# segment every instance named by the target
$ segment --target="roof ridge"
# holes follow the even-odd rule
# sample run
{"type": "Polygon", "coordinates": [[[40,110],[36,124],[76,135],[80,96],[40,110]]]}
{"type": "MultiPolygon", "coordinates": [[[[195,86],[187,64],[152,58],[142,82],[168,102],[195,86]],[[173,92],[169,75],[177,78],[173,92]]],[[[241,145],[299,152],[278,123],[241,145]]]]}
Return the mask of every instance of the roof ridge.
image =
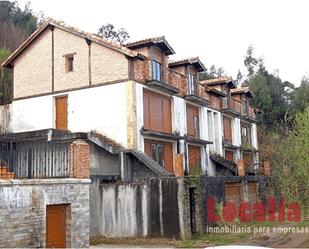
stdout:
{"type": "Polygon", "coordinates": [[[153,37],[145,38],[138,40],[137,40],[130,42],[124,43],[123,45],[127,47],[127,46],[131,46],[142,42],[152,41],[156,41],[165,40],[165,36],[163,35],[161,36],[157,36],[153,37]]]}

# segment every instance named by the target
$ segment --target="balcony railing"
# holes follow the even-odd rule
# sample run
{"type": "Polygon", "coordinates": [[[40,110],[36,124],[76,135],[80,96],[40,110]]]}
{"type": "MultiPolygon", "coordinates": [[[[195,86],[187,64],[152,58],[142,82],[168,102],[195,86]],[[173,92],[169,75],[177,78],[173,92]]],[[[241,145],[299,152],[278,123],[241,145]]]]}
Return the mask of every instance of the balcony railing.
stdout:
{"type": "Polygon", "coordinates": [[[69,143],[65,142],[24,142],[2,141],[0,143],[0,163],[1,168],[8,172],[13,173],[15,178],[20,179],[49,178],[62,178],[69,177],[70,173],[69,160],[69,143]]]}
{"type": "Polygon", "coordinates": [[[248,116],[253,119],[256,119],[255,109],[253,107],[249,106],[249,109],[248,116]]]}
{"type": "Polygon", "coordinates": [[[237,114],[241,114],[242,108],[242,102],[236,99],[229,97],[224,97],[223,100],[223,109],[227,111],[230,111],[237,114]]]}

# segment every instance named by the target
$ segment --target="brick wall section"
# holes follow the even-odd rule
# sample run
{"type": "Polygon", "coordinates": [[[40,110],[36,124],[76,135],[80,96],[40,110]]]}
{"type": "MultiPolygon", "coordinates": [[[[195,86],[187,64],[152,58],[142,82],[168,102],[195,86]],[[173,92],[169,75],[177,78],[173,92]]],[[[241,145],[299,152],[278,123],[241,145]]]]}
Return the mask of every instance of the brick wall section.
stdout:
{"type": "Polygon", "coordinates": [[[15,177],[15,173],[13,172],[9,172],[8,168],[4,166],[0,166],[0,179],[14,179],[15,177]]]}
{"type": "Polygon", "coordinates": [[[14,97],[16,98],[25,96],[29,95],[38,94],[49,92],[52,90],[52,83],[51,85],[52,77],[51,71],[52,65],[52,57],[51,53],[52,43],[52,35],[50,29],[47,29],[22,53],[19,56],[14,62],[14,97]]]}
{"type": "Polygon", "coordinates": [[[90,151],[89,144],[82,140],[77,140],[71,143],[69,150],[70,156],[70,177],[74,178],[83,179],[88,179],[90,176],[90,151]]]}
{"type": "MultiPolygon", "coordinates": [[[[87,86],[89,85],[89,61],[91,65],[91,74],[92,84],[123,80],[128,78],[128,59],[122,54],[93,42],[91,45],[91,55],[89,60],[89,48],[85,39],[59,29],[55,27],[54,32],[54,90],[57,91],[87,86]],[[65,54],[74,54],[73,72],[65,72],[65,54]]],[[[14,61],[14,98],[29,96],[37,94],[48,93],[52,92],[52,30],[46,29],[24,52],[20,54],[18,58],[14,61]]]]}

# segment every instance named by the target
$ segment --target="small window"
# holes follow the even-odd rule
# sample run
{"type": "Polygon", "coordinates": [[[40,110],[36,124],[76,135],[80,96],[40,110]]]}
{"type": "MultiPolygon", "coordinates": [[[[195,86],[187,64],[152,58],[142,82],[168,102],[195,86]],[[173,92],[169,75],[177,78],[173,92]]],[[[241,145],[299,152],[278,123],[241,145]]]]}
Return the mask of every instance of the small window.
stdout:
{"type": "Polygon", "coordinates": [[[154,80],[161,81],[161,64],[158,62],[153,60],[152,63],[152,79],[154,80]]]}
{"type": "Polygon", "coordinates": [[[188,76],[188,87],[189,95],[196,95],[197,93],[196,77],[193,74],[189,73],[188,76]]]}
{"type": "Polygon", "coordinates": [[[65,59],[65,72],[73,72],[74,70],[74,57],[75,53],[70,54],[64,55],[65,59]]]}

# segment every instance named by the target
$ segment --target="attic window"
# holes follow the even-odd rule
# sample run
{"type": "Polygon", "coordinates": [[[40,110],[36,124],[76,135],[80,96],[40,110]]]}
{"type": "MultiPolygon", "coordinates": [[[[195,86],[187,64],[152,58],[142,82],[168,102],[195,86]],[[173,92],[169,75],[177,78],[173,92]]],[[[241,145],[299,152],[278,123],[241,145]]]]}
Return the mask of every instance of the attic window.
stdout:
{"type": "Polygon", "coordinates": [[[74,57],[75,53],[71,53],[73,54],[68,54],[64,55],[65,59],[65,72],[73,72],[74,70],[74,57]]]}

